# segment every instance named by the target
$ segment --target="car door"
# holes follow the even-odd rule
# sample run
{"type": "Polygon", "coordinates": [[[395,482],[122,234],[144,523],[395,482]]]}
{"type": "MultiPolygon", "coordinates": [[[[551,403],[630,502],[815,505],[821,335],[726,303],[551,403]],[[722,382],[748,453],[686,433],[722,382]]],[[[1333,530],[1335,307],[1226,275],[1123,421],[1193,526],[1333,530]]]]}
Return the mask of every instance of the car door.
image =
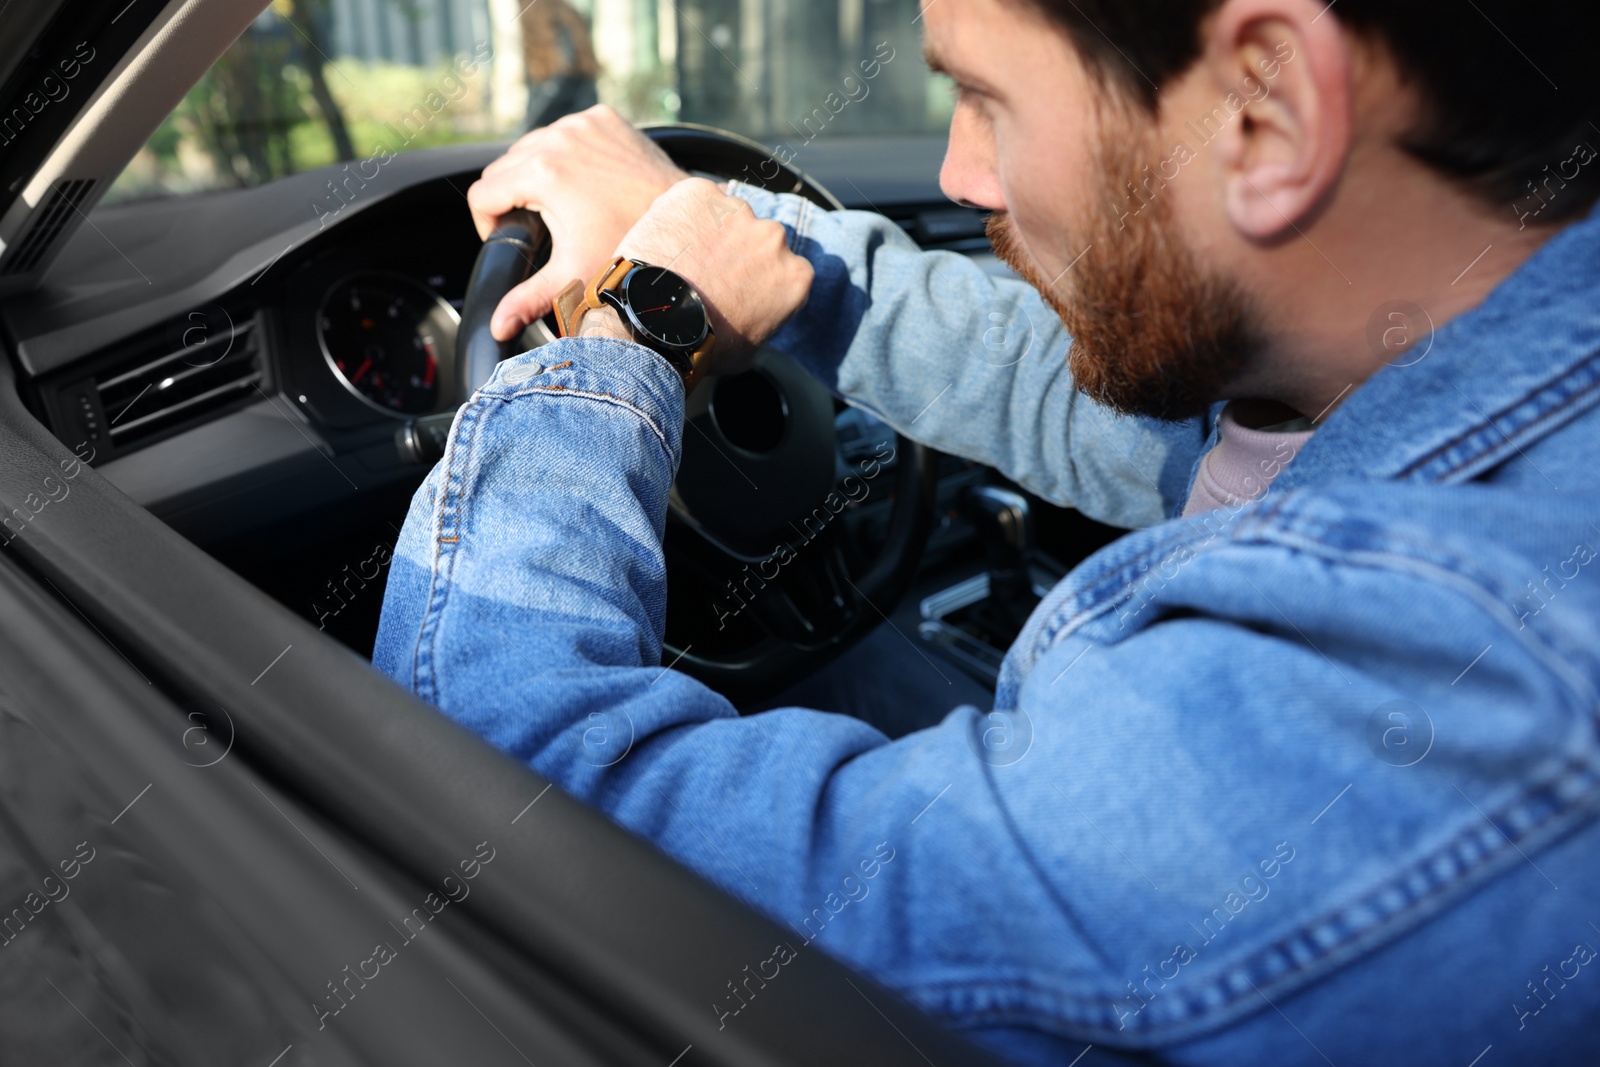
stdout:
{"type": "Polygon", "coordinates": [[[0,966],[29,953],[55,953],[57,995],[124,1056],[139,1048],[150,1062],[267,1061],[291,1047],[308,1062],[544,1062],[772,1062],[918,1062],[934,1048],[944,1064],[976,1056],[871,982],[811,953],[733,1026],[719,1027],[711,1003],[789,935],[447,721],[151,517],[60,444],[20,405],[8,365],[0,379],[0,493],[9,540],[0,558],[0,805],[17,872],[5,882],[29,918],[0,953],[0,966]]]}
{"type": "Polygon", "coordinates": [[[88,1063],[108,1046],[132,1063],[386,1063],[868,1063],[981,1062],[983,1057],[878,986],[818,953],[803,954],[733,1025],[721,1025],[712,1003],[790,935],[423,705],[356,656],[223,567],[130,500],[60,442],[22,406],[8,353],[0,378],[0,832],[10,865],[0,876],[11,925],[0,916],[0,971],[17,993],[3,1039],[78,1042],[88,1063]]]}

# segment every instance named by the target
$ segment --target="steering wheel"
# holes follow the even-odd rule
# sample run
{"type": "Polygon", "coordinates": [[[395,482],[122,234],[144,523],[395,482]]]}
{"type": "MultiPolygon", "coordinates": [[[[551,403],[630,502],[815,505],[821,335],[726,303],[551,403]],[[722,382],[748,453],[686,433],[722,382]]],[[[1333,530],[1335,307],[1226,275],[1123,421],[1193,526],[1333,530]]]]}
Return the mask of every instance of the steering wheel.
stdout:
{"type": "MultiPolygon", "coordinates": [[[[766,348],[746,373],[705,379],[688,398],[681,464],[671,495],[665,542],[669,588],[664,664],[693,675],[737,702],[768,697],[834,658],[880,623],[910,589],[932,524],[937,454],[886,427],[847,443],[848,458],[836,438],[836,404],[830,393],[788,356],[766,348]]],[[[496,342],[489,330],[490,317],[503,296],[548,260],[551,237],[537,214],[521,210],[503,219],[481,249],[469,281],[456,345],[457,400],[462,403],[491,376],[496,362],[554,337],[549,317],[512,342],[496,342]]],[[[843,208],[834,196],[800,171],[779,163],[758,143],[711,127],[674,123],[642,128],[682,169],[720,179],[734,177],[776,191],[795,193],[828,210],[843,208]]]]}

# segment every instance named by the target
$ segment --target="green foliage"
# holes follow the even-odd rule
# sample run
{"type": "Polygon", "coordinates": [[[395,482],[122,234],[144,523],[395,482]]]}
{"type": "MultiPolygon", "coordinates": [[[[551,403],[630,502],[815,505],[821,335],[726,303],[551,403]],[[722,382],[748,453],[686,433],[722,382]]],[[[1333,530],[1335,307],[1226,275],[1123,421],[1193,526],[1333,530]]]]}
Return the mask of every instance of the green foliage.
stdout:
{"type": "Polygon", "coordinates": [[[232,185],[250,186],[295,172],[296,166],[289,149],[289,129],[309,117],[290,69],[291,43],[285,35],[259,33],[253,29],[242,35],[186,97],[176,114],[181,125],[186,125],[215,163],[217,173],[232,185]]]}
{"type": "MultiPolygon", "coordinates": [[[[336,163],[340,159],[330,126],[313,96],[311,76],[292,59],[294,45],[287,35],[262,34],[253,28],[240,38],[164,121],[110,191],[109,200],[126,200],[148,195],[256,185],[279,177],[336,163]]],[[[407,135],[394,130],[403,115],[435,93],[458,96],[403,146],[406,150],[480,140],[497,135],[486,113],[487,68],[462,82],[446,81],[447,67],[431,70],[398,63],[344,58],[324,66],[324,77],[342,116],[358,159],[375,154],[380,144],[396,151],[407,135]]]]}

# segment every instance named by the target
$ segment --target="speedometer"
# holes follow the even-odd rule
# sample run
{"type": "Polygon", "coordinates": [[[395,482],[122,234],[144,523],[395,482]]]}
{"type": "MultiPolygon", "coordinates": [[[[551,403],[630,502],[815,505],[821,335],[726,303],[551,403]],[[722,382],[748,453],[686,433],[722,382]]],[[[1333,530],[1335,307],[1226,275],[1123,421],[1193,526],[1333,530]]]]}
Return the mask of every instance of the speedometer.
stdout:
{"type": "Polygon", "coordinates": [[[347,277],[327,292],[318,315],[318,337],[326,360],[342,384],[367,404],[394,415],[419,415],[435,411],[450,385],[448,376],[453,370],[453,350],[459,319],[455,311],[432,290],[399,274],[368,272],[347,277]]]}

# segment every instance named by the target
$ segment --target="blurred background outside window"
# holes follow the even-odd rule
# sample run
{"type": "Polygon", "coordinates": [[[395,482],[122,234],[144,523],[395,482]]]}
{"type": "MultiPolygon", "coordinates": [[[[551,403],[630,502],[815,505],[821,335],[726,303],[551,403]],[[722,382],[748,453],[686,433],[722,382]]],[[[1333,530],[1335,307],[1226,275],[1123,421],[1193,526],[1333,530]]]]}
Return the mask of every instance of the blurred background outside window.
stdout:
{"type": "Polygon", "coordinates": [[[952,107],[949,89],[921,63],[917,0],[533,0],[281,0],[274,0],[156,131],[109,192],[108,201],[244,187],[327,165],[444,144],[507,139],[599,100],[636,122],[676,120],[711,124],[789,148],[803,168],[803,146],[816,138],[945,132],[952,107]]]}

